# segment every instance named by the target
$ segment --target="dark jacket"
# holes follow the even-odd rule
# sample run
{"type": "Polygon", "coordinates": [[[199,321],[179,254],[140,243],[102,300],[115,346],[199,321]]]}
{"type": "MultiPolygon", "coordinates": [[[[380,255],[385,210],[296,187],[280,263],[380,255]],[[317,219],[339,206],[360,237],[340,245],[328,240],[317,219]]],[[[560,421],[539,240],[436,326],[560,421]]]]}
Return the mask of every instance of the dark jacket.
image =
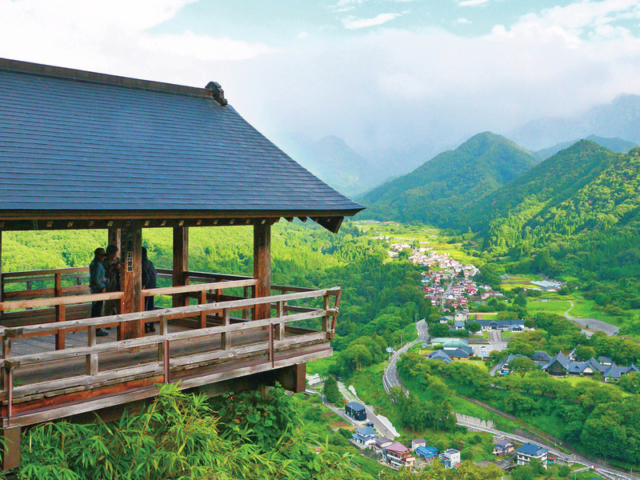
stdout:
{"type": "Polygon", "coordinates": [[[157,287],[157,272],[152,262],[147,259],[142,261],[142,284],[143,288],[148,289],[152,289],[157,287]]]}

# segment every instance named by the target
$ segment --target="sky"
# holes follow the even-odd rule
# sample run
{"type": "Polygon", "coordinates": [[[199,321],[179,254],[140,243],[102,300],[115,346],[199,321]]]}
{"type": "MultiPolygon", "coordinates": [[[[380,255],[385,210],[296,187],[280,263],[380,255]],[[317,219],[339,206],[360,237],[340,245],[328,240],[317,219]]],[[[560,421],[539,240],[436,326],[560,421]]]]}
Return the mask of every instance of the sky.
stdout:
{"type": "Polygon", "coordinates": [[[202,87],[212,80],[220,82],[231,105],[258,129],[277,142],[293,137],[314,141],[328,135],[339,136],[362,155],[373,158],[386,152],[407,149],[430,142],[453,143],[484,130],[505,134],[527,121],[541,117],[571,115],[625,94],[640,94],[640,0],[559,1],[537,0],[116,0],[105,2],[69,0],[0,0],[0,57],[202,87]]]}

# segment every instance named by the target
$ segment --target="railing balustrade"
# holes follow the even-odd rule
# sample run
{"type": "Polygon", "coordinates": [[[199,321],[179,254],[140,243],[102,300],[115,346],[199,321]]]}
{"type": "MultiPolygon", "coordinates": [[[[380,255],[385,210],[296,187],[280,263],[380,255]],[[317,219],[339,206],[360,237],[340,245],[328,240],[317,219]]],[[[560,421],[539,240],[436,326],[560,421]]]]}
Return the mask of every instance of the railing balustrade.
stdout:
{"type": "MultiPolygon", "coordinates": [[[[88,387],[106,382],[125,382],[133,379],[161,375],[165,383],[172,382],[172,371],[182,367],[211,364],[217,361],[228,361],[240,356],[252,354],[267,354],[271,368],[277,368],[275,352],[292,346],[330,340],[333,336],[341,290],[337,287],[324,290],[310,290],[259,298],[249,298],[112,316],[8,328],[0,327],[3,349],[0,367],[3,373],[0,398],[6,406],[5,426],[30,424],[36,419],[42,419],[37,412],[22,412],[14,418],[14,405],[25,401],[34,396],[88,387]],[[81,331],[88,331],[88,346],[24,355],[12,355],[12,345],[16,340],[35,335],[56,335],[61,331],[81,331]],[[16,374],[28,367],[43,367],[48,364],[85,357],[85,374],[21,385],[14,385],[16,374]],[[156,322],[160,323],[159,334],[138,338],[97,344],[96,329],[128,322],[156,322]],[[170,333],[168,327],[168,321],[190,317],[201,317],[215,314],[222,324],[170,333]],[[268,303],[277,313],[277,317],[231,323],[230,312],[268,303]],[[268,339],[232,347],[232,337],[236,334],[252,330],[262,331],[268,328],[268,339]],[[309,330],[286,337],[286,326],[293,323],[318,318],[323,320],[321,330],[309,330]],[[198,340],[208,347],[203,351],[171,356],[171,343],[198,340]],[[302,313],[288,314],[287,302],[322,298],[322,308],[308,308],[302,313]],[[119,361],[119,368],[100,370],[100,354],[117,354],[119,361]],[[151,347],[157,352],[143,361],[128,354],[133,349],[138,350],[151,347]]],[[[122,292],[102,294],[4,302],[0,305],[3,309],[66,305],[76,302],[121,298],[122,292]]],[[[212,283],[144,290],[144,296],[163,294],[195,293],[223,288],[246,287],[255,285],[255,279],[245,278],[212,283]]],[[[181,388],[189,388],[210,383],[216,374],[209,374],[181,379],[181,388]]]]}

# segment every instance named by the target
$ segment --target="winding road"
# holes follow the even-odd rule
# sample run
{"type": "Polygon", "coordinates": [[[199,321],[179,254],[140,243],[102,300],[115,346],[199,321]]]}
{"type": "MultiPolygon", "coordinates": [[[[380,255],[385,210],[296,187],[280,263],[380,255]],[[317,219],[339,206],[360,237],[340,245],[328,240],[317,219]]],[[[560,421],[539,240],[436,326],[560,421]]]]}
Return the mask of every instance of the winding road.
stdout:
{"type": "Polygon", "coordinates": [[[589,318],[578,318],[570,316],[569,313],[573,308],[574,304],[572,300],[568,300],[571,306],[563,315],[570,321],[581,327],[584,334],[589,338],[596,331],[601,331],[610,337],[618,334],[620,328],[608,323],[597,319],[589,318]]]}
{"type": "Polygon", "coordinates": [[[407,352],[414,344],[421,342],[428,342],[429,338],[428,327],[427,322],[423,319],[416,323],[416,327],[418,332],[418,336],[416,340],[407,344],[395,352],[390,359],[383,375],[383,383],[386,393],[390,394],[391,388],[400,387],[408,397],[408,392],[401,382],[396,367],[396,363],[398,359],[402,354],[407,352]]]}

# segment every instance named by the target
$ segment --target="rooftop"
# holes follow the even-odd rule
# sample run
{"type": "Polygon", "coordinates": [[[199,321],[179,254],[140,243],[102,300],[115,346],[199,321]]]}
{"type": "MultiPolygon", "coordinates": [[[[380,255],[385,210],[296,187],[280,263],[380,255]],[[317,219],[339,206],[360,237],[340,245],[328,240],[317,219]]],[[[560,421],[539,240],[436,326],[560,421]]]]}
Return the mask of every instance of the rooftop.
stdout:
{"type": "Polygon", "coordinates": [[[226,212],[278,213],[282,216],[342,216],[356,214],[362,207],[334,190],[298,164],[242,118],[232,106],[226,104],[222,90],[212,82],[205,88],[195,88],[0,59],[0,103],[4,109],[0,121],[0,168],[4,174],[0,177],[0,211],[27,212],[42,216],[42,211],[124,212],[139,211],[151,212],[184,211],[218,214],[226,212]]]}

